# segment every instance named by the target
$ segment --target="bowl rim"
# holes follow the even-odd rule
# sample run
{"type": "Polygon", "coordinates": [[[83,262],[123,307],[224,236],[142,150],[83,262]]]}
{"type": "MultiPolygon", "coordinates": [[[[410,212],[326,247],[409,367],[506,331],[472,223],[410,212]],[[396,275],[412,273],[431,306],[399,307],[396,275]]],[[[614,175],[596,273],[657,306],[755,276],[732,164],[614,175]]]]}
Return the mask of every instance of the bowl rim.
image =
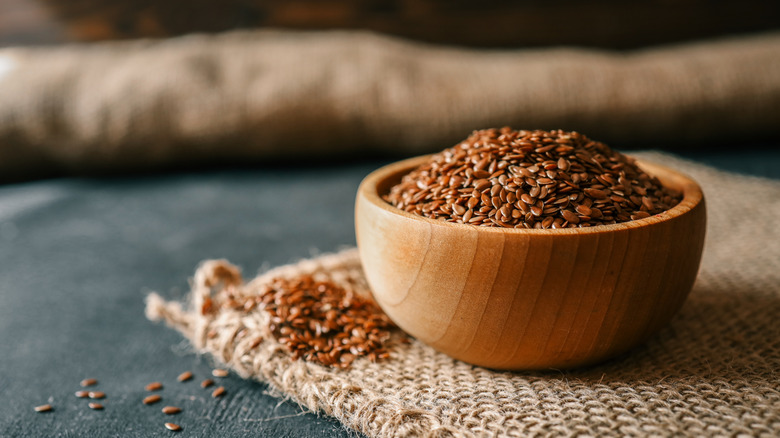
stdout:
{"type": "Polygon", "coordinates": [[[662,184],[670,180],[682,191],[683,199],[676,205],[670,209],[647,218],[619,223],[584,227],[549,229],[533,229],[478,226],[439,220],[417,215],[400,209],[383,200],[378,191],[379,184],[391,177],[405,174],[421,164],[434,154],[430,154],[408,158],[385,165],[368,174],[361,183],[358,189],[358,197],[387,212],[411,220],[427,222],[433,226],[454,227],[454,229],[477,230],[481,232],[526,235],[575,235],[592,234],[641,228],[669,221],[686,214],[704,202],[704,195],[698,183],[687,175],[663,165],[647,160],[636,158],[627,154],[631,158],[645,171],[661,180],[662,184]]]}

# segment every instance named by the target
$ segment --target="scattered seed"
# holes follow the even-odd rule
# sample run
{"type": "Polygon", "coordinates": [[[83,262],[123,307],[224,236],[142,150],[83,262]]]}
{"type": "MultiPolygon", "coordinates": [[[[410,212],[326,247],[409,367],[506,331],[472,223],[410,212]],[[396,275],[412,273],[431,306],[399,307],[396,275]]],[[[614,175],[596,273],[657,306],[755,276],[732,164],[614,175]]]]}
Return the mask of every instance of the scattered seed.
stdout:
{"type": "Polygon", "coordinates": [[[212,397],[216,398],[222,396],[226,391],[224,387],[222,386],[221,386],[217,388],[212,392],[212,397]]]}
{"type": "MultiPolygon", "coordinates": [[[[219,292],[214,301],[233,309],[242,309],[241,300],[251,299],[260,301],[262,309],[270,315],[271,323],[269,328],[275,340],[286,347],[294,360],[301,359],[332,367],[347,368],[358,358],[380,350],[390,338],[394,325],[372,300],[363,297],[332,282],[315,280],[310,274],[291,279],[275,278],[256,296],[244,297],[227,288],[219,292]],[[341,360],[343,354],[350,354],[341,360]]],[[[215,371],[214,376],[221,376],[222,372],[215,371]]],[[[471,214],[467,209],[465,217],[471,214]]]]}
{"type": "Polygon", "coordinates": [[[184,371],[186,372],[181,373],[177,378],[178,381],[182,382],[190,380],[193,376],[192,372],[188,371],[184,371]]]}
{"type": "Polygon", "coordinates": [[[227,370],[223,369],[215,369],[212,371],[212,375],[216,377],[225,377],[229,375],[229,373],[227,370]]]}
{"type": "Polygon", "coordinates": [[[162,408],[162,412],[165,414],[170,415],[176,414],[181,412],[181,410],[179,407],[171,406],[164,406],[166,407],[162,408]]]}
{"type": "Polygon", "coordinates": [[[258,337],[256,338],[255,338],[249,348],[252,349],[253,349],[260,345],[260,344],[263,340],[263,337],[258,337]]]}
{"type": "Polygon", "coordinates": [[[163,386],[161,382],[152,382],[145,386],[145,390],[148,391],[155,391],[160,390],[164,387],[163,386]]]}
{"type": "Polygon", "coordinates": [[[75,396],[79,398],[87,398],[89,395],[89,391],[81,390],[75,392],[75,396]]]}
{"type": "Polygon", "coordinates": [[[88,404],[89,408],[93,409],[94,410],[103,410],[104,408],[104,406],[102,404],[94,402],[92,402],[88,404]]]}
{"type": "Polygon", "coordinates": [[[53,410],[53,407],[49,404],[45,404],[43,405],[37,406],[33,409],[37,412],[47,412],[53,410]]]}
{"type": "Polygon", "coordinates": [[[99,382],[96,379],[92,378],[88,378],[81,381],[80,384],[82,387],[86,387],[95,385],[99,382]]]}
{"type": "Polygon", "coordinates": [[[203,388],[207,388],[213,385],[214,385],[214,381],[211,379],[206,379],[201,382],[201,387],[203,388]]]}
{"type": "Polygon", "coordinates": [[[174,423],[167,422],[166,424],[165,422],[165,426],[168,430],[175,431],[179,431],[183,428],[179,425],[174,423]]]}
{"type": "Polygon", "coordinates": [[[681,196],[641,170],[632,159],[576,132],[554,131],[515,131],[510,128],[478,130],[461,143],[432,156],[430,160],[407,174],[384,198],[389,203],[408,212],[444,221],[489,226],[524,228],[544,228],[581,227],[622,222],[660,213],[671,208],[680,201],[681,196]],[[500,171],[486,172],[483,166],[498,168],[498,162],[503,163],[500,171]],[[509,213],[508,203],[517,209],[509,213]]]}
{"type": "Polygon", "coordinates": [[[145,397],[142,402],[147,405],[153,404],[158,402],[161,400],[161,396],[156,394],[145,397]]]}
{"type": "Polygon", "coordinates": [[[101,391],[90,391],[88,394],[89,398],[94,399],[102,399],[106,397],[105,393],[101,391]]]}

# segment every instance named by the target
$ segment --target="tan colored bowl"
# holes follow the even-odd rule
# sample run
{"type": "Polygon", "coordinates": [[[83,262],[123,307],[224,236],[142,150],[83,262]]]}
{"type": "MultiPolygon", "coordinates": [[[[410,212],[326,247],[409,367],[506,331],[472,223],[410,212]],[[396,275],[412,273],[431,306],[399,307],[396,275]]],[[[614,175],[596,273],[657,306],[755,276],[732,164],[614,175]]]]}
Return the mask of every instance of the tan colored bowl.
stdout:
{"type": "Polygon", "coordinates": [[[496,369],[568,368],[594,363],[628,350],[659,330],[677,312],[692,288],[700,263],[706,224],[705,204],[701,188],[687,176],[655,164],[640,162],[641,168],[659,178],[664,185],[684,192],[683,201],[667,212],[644,219],[614,225],[552,230],[511,229],[448,223],[414,215],[391,206],[380,198],[407,173],[428,158],[418,157],[385,166],[366,176],[358,191],[356,206],[356,231],[361,260],[376,301],[400,328],[439,351],[469,363],[496,369]]]}

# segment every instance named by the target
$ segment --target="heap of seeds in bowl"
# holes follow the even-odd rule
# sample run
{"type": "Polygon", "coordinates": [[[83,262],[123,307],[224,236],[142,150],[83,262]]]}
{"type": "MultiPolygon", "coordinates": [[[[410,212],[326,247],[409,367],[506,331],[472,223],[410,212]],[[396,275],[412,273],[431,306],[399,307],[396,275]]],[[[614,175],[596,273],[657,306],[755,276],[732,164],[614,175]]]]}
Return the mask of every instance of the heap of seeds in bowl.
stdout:
{"type": "Polygon", "coordinates": [[[515,228],[545,228],[587,227],[643,219],[667,210],[679,203],[682,195],[665,187],[655,178],[642,171],[632,159],[577,132],[535,130],[529,131],[504,128],[476,131],[460,144],[431,156],[429,160],[407,174],[383,197],[386,201],[400,209],[433,219],[484,226],[515,228]]]}

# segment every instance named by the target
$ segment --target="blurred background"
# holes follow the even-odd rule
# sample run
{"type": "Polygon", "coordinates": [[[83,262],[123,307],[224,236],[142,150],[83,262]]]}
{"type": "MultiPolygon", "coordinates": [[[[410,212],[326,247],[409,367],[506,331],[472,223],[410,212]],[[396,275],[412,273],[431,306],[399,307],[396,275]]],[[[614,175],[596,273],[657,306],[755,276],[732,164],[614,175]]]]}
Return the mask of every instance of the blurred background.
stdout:
{"type": "MultiPolygon", "coordinates": [[[[0,370],[0,388],[16,398],[0,411],[0,435],[24,437],[59,436],[169,436],[158,416],[139,408],[145,384],[190,370],[201,376],[210,371],[209,357],[196,356],[178,334],[145,320],[142,300],[151,289],[184,300],[193,268],[204,259],[225,258],[243,267],[248,279],[258,270],[354,245],[353,200],[361,179],[375,168],[399,157],[438,151],[465,137],[471,130],[511,124],[514,128],[575,129],[620,149],[630,147],[662,149],[706,165],[757,176],[780,179],[780,0],[361,0],[0,0],[0,301],[0,370]],[[73,401],[74,386],[85,377],[98,377],[108,395],[105,411],[91,412],[73,401]],[[52,414],[36,414],[31,407],[46,403],[56,406],[52,414]],[[255,29],[283,29],[266,34],[255,29]]],[[[268,386],[235,378],[226,382],[229,395],[218,403],[193,397],[191,388],[173,383],[164,396],[186,410],[179,420],[188,435],[231,437],[262,436],[349,438],[362,436],[327,416],[317,416],[269,395],[268,386]]],[[[754,269],[724,273],[728,290],[705,291],[691,315],[708,314],[718,296],[733,293],[723,308],[749,303],[743,315],[766,314],[780,308],[768,285],[774,284],[760,266],[779,272],[757,241],[754,269]]],[[[743,372],[731,366],[772,350],[760,343],[766,330],[749,317],[739,323],[748,335],[723,341],[731,350],[712,360],[715,369],[743,372]]],[[[772,216],[765,206],[735,207],[721,199],[731,225],[751,228],[750,215],[772,216]]],[[[672,352],[704,361],[694,348],[672,352]]],[[[727,387],[717,373],[707,387],[727,387]]],[[[768,189],[757,193],[773,202],[780,197],[768,189]]],[[[724,252],[741,234],[719,241],[724,252]]],[[[705,187],[708,199],[718,200],[718,191],[705,187]]],[[[750,370],[732,382],[756,375],[750,370]]],[[[777,227],[761,231],[771,238],[777,227]]]]}
{"type": "Polygon", "coordinates": [[[529,1],[492,0],[476,2],[460,0],[217,0],[1,0],[0,5],[0,45],[26,45],[152,37],[165,37],[197,32],[219,32],[228,30],[266,27],[311,30],[334,29],[364,29],[428,42],[480,47],[521,47],[567,45],[624,49],[696,39],[777,29],[780,25],[780,2],[769,0],[654,0],[632,1],[611,0],[579,1],[573,0],[529,1]]]}

